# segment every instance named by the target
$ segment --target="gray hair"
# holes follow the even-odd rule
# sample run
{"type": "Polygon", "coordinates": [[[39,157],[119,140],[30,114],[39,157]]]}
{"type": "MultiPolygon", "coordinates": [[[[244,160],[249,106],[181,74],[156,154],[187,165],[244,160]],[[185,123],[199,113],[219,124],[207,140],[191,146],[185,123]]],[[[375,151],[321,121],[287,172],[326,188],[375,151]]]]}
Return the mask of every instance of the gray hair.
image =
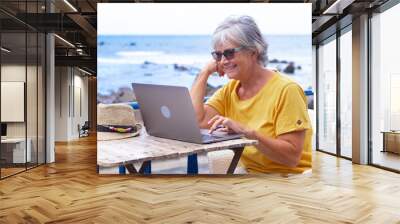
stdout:
{"type": "Polygon", "coordinates": [[[217,45],[227,41],[232,42],[239,45],[251,50],[258,54],[258,61],[261,65],[265,66],[268,60],[267,55],[267,50],[268,46],[261,33],[257,25],[251,16],[230,16],[221,23],[216,29],[213,34],[212,40],[212,44],[215,49],[217,45]]]}

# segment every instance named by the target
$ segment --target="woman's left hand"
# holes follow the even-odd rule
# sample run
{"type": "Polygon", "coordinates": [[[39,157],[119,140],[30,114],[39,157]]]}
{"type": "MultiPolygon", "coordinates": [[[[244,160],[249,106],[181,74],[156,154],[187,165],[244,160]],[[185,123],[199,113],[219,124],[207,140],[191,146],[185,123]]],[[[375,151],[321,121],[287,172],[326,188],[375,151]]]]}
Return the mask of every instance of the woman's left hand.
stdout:
{"type": "Polygon", "coordinates": [[[211,126],[209,130],[209,134],[216,130],[225,131],[223,132],[232,133],[243,134],[248,138],[254,138],[252,130],[246,127],[238,122],[235,121],[226,117],[220,116],[221,115],[217,115],[208,121],[209,126],[210,124],[211,126]]]}

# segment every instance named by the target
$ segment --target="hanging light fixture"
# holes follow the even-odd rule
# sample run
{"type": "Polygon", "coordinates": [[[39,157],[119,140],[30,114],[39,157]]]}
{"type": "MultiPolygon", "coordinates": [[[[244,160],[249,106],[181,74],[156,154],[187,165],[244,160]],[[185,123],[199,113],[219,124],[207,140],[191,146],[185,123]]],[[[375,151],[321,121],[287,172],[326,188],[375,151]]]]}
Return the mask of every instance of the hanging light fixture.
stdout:
{"type": "Polygon", "coordinates": [[[64,1],[74,12],[78,12],[78,10],[69,2],[67,1],[69,0],[64,0],[64,1]]]}
{"type": "Polygon", "coordinates": [[[7,53],[10,53],[12,51],[4,47],[1,47],[1,49],[0,47],[1,51],[3,51],[7,53]]]}

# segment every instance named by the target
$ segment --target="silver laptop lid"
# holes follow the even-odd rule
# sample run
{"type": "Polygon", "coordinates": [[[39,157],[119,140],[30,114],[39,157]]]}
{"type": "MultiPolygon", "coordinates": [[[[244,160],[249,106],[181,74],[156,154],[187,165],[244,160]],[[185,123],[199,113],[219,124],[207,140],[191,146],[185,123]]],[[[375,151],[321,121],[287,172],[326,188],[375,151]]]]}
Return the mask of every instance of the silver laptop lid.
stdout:
{"type": "Polygon", "coordinates": [[[195,115],[195,113],[189,93],[188,89],[184,87],[147,84],[132,83],[132,87],[137,100],[139,104],[144,124],[148,133],[154,136],[191,142],[202,143],[202,139],[200,131],[195,115]]]}

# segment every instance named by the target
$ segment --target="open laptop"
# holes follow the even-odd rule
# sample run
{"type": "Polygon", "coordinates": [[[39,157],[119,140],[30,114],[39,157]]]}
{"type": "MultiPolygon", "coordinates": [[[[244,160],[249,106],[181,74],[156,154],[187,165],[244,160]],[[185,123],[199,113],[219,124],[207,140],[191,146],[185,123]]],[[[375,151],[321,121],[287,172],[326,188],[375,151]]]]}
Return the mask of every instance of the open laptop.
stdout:
{"type": "Polygon", "coordinates": [[[243,136],[239,134],[228,134],[225,132],[216,131],[211,134],[208,133],[208,129],[200,129],[196,118],[195,113],[189,93],[188,89],[184,87],[147,84],[132,83],[132,87],[137,100],[140,106],[140,109],[146,131],[153,136],[201,144],[211,143],[239,138],[243,136]]]}

